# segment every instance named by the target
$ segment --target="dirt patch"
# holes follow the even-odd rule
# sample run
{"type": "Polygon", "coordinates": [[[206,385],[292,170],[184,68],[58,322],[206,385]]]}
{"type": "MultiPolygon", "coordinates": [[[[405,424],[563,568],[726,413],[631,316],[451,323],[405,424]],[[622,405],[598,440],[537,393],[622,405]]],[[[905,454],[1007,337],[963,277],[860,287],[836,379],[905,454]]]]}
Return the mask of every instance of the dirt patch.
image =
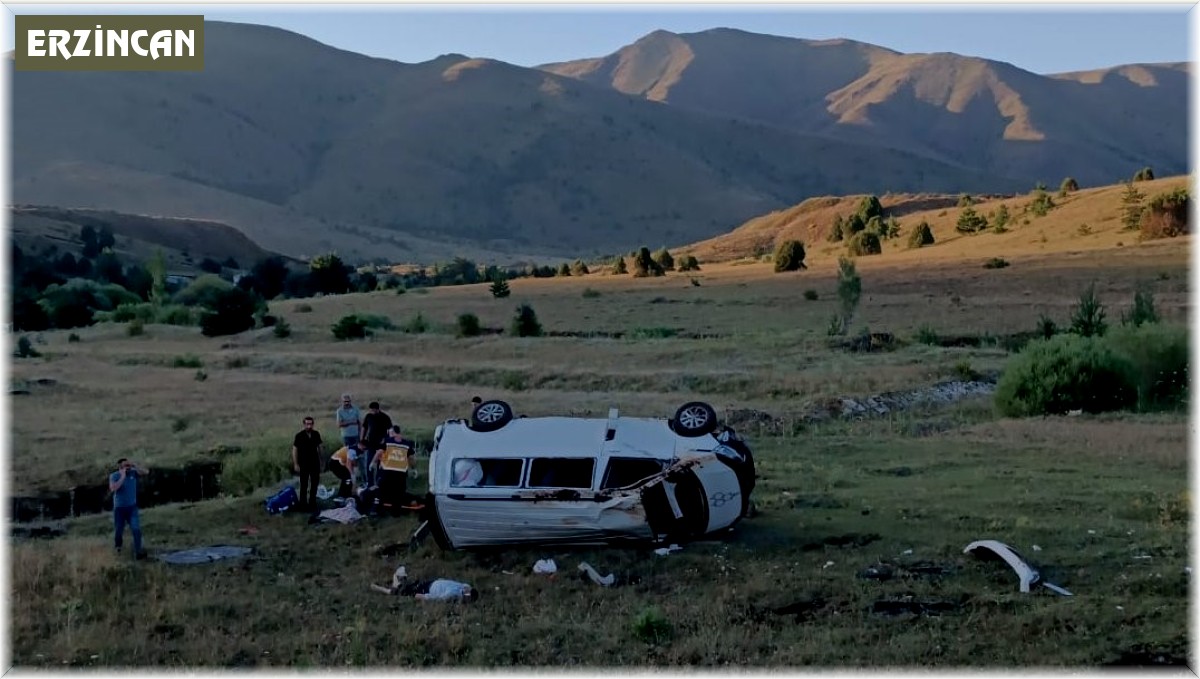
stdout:
{"type": "Polygon", "coordinates": [[[865,546],[881,539],[880,534],[870,533],[866,534],[852,533],[830,536],[818,541],[806,543],[800,548],[804,551],[809,551],[821,549],[828,547],[860,547],[865,546]]]}
{"type": "Polygon", "coordinates": [[[920,600],[911,595],[895,598],[883,599],[873,602],[870,608],[870,613],[888,616],[911,615],[939,615],[958,612],[966,601],[966,597],[955,600],[920,600]]]}

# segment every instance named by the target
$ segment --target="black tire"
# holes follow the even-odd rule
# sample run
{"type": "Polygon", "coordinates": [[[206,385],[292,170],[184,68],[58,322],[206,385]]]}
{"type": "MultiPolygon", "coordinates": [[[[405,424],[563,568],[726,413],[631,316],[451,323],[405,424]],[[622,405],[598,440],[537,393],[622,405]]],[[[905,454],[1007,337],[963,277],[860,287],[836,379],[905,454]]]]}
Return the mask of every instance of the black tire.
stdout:
{"type": "Polygon", "coordinates": [[[509,404],[500,400],[489,400],[481,403],[473,410],[470,422],[470,428],[475,431],[482,432],[488,432],[495,431],[503,427],[513,419],[513,412],[509,404]]]}
{"type": "Polygon", "coordinates": [[[689,402],[681,406],[677,411],[672,421],[674,431],[684,437],[697,437],[712,433],[717,427],[717,416],[715,411],[709,404],[702,402],[689,402]]]}

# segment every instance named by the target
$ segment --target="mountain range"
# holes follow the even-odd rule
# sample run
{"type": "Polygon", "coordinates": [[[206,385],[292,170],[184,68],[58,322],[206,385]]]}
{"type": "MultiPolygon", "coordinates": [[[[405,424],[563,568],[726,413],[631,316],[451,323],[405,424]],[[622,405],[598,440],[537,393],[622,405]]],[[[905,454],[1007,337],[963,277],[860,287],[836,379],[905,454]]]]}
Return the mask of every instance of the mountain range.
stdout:
{"type": "Polygon", "coordinates": [[[1055,185],[1068,174],[1084,185],[1116,182],[1148,164],[1160,175],[1186,173],[1189,64],[1142,64],[1071,74],[1037,75],[1000,62],[951,54],[906,54],[850,40],[812,41],[719,29],[690,34],[655,32],[609,56],[529,68],[454,54],[413,65],[342,51],[279,28],[207,21],[205,70],[198,73],[12,72],[13,203],[99,209],[218,222],[233,226],[264,248],[300,258],[333,250],[354,261],[426,261],[462,256],[499,262],[626,251],[637,246],[682,245],[730,231],[750,218],[820,195],[897,191],[995,193],[1026,191],[1037,181],[1055,185]]]}

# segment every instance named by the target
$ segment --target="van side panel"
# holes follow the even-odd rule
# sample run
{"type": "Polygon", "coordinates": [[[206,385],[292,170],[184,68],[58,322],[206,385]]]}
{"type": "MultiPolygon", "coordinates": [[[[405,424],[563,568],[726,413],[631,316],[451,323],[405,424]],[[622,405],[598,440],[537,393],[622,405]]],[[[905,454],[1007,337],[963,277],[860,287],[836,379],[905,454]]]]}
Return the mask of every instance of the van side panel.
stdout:
{"type": "Polygon", "coordinates": [[[506,497],[491,499],[466,496],[452,497],[445,495],[436,498],[437,510],[443,528],[454,548],[505,544],[590,542],[623,538],[644,540],[652,537],[639,497],[635,494],[618,496],[606,501],[519,500],[506,497]]]}

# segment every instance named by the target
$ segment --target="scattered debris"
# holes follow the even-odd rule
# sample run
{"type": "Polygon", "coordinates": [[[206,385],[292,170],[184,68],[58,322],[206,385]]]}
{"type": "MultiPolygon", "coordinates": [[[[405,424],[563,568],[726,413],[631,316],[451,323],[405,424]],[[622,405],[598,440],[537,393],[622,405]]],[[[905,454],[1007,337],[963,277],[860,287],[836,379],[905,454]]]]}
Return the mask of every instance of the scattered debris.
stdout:
{"type": "Polygon", "coordinates": [[[914,550],[912,549],[907,549],[900,554],[905,555],[912,555],[914,550]]]}
{"type": "Polygon", "coordinates": [[[947,575],[956,570],[956,566],[939,564],[927,561],[918,561],[911,564],[879,562],[868,567],[856,575],[860,578],[864,579],[882,581],[890,580],[901,573],[906,577],[937,577],[947,575]]]}
{"type": "Polygon", "coordinates": [[[825,600],[819,597],[808,599],[800,600],[779,608],[771,609],[771,612],[778,615],[795,615],[797,621],[811,617],[814,612],[823,608],[826,604],[825,600]]]}
{"type": "Polygon", "coordinates": [[[1037,552],[1043,551],[1042,550],[1042,548],[1038,545],[1034,544],[1033,546],[1032,544],[1032,551],[1037,552]]]}
{"type": "Polygon", "coordinates": [[[822,569],[826,569],[836,564],[832,561],[828,561],[823,565],[822,569]]]}
{"type": "Polygon", "coordinates": [[[1071,592],[1063,588],[1051,583],[1047,582],[1042,582],[1043,586],[1061,595],[1066,596],[1074,596],[1071,592]]]}
{"type": "Polygon", "coordinates": [[[246,556],[252,553],[252,548],[236,546],[211,546],[167,553],[159,556],[159,560],[168,563],[178,565],[185,565],[206,563],[229,558],[238,558],[246,556]]]}
{"type": "Polygon", "coordinates": [[[407,578],[407,571],[405,566],[401,565],[396,568],[393,574],[392,585],[393,588],[399,588],[405,578],[407,578]]]}
{"type": "Polygon", "coordinates": [[[1097,531],[1090,529],[1086,532],[1090,535],[1095,535],[1097,531]]]}
{"type": "Polygon", "coordinates": [[[615,576],[611,572],[608,576],[601,577],[595,569],[585,561],[579,564],[578,569],[586,574],[592,581],[601,586],[608,587],[612,585],[615,580],[615,576]]]}
{"type": "Polygon", "coordinates": [[[1016,571],[1020,581],[1020,592],[1029,594],[1031,585],[1039,581],[1040,577],[1039,573],[1027,564],[1012,548],[1005,544],[994,540],[973,541],[964,549],[964,553],[972,553],[978,549],[982,550],[979,555],[980,556],[990,553],[1002,559],[1016,571]]]}
{"type": "Polygon", "coordinates": [[[920,601],[909,595],[895,599],[883,599],[873,602],[870,612],[884,615],[898,615],[909,614],[920,615],[924,614],[931,615],[939,615],[958,611],[967,598],[958,601],[942,600],[920,601]]]}
{"type": "Polygon", "coordinates": [[[337,492],[334,487],[330,486],[319,485],[316,490],[317,499],[324,500],[332,498],[337,492]]]}
{"type": "Polygon", "coordinates": [[[250,525],[238,529],[238,534],[248,536],[254,536],[258,534],[259,530],[256,526],[250,525]]]}
{"type": "Polygon", "coordinates": [[[1132,559],[1139,560],[1148,560],[1152,559],[1152,555],[1135,555],[1132,559]]]}
{"type": "Polygon", "coordinates": [[[553,574],[557,572],[557,565],[553,559],[543,559],[536,562],[533,567],[533,572],[536,574],[553,574]]]}
{"type": "Polygon", "coordinates": [[[673,552],[678,551],[682,549],[678,544],[673,544],[668,547],[664,547],[660,548],[654,550],[655,554],[662,556],[665,556],[673,552]]]}

